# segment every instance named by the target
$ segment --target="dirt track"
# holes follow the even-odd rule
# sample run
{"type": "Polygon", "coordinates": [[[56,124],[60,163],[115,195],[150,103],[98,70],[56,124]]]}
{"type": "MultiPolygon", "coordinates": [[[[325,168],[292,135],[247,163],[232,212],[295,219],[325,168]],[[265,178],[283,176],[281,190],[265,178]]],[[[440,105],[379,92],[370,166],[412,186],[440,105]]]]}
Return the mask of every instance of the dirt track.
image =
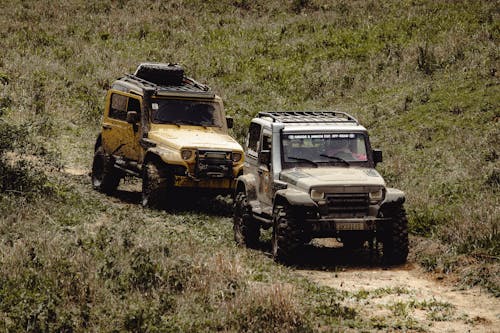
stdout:
{"type": "MultiPolygon", "coordinates": [[[[442,275],[436,276],[423,272],[417,264],[409,263],[403,266],[387,268],[382,266],[378,257],[367,250],[356,253],[344,251],[334,239],[313,240],[312,245],[307,246],[301,257],[298,258],[297,273],[320,285],[345,291],[348,296],[344,305],[355,309],[373,320],[390,318],[392,312],[399,311],[399,318],[405,310],[407,318],[414,322],[419,331],[442,333],[447,332],[477,332],[500,333],[500,300],[478,288],[463,290],[457,288],[442,275]]],[[[138,204],[140,187],[137,182],[120,186],[126,195],[111,200],[128,204],[138,204]]],[[[69,168],[64,171],[69,175],[80,176],[88,175],[89,169],[69,168]]],[[[262,252],[269,252],[268,244],[263,244],[262,252]]],[[[226,221],[230,224],[230,218],[225,217],[226,221]]]]}
{"type": "MultiPolygon", "coordinates": [[[[464,290],[460,290],[447,281],[447,277],[442,275],[436,276],[423,272],[419,266],[411,263],[400,267],[385,268],[379,265],[369,265],[365,262],[357,260],[354,256],[354,264],[344,266],[349,259],[343,258],[339,266],[330,266],[323,269],[309,269],[297,268],[298,273],[319,284],[347,292],[347,298],[345,305],[356,309],[358,313],[364,313],[373,320],[388,318],[393,311],[406,312],[406,317],[414,321],[416,326],[427,332],[500,332],[500,300],[478,288],[464,290]]],[[[331,249],[332,254],[337,250],[331,249]]]]}

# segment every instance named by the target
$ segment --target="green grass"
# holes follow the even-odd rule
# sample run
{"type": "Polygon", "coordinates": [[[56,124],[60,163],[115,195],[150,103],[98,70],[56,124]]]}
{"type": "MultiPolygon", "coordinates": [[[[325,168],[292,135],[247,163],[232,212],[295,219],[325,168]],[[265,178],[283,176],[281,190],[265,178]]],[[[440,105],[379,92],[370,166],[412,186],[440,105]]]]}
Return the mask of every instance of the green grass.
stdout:
{"type": "MultiPolygon", "coordinates": [[[[65,2],[8,0],[0,16],[0,235],[0,328],[9,331],[119,330],[184,332],[189,331],[313,331],[328,327],[360,329],[420,329],[411,316],[409,304],[394,305],[390,324],[385,318],[365,318],[341,300],[347,296],[333,289],[320,289],[294,277],[288,269],[277,265],[259,252],[239,250],[233,245],[230,219],[213,215],[213,211],[172,214],[141,209],[137,204],[111,199],[92,192],[87,178],[60,174],[62,167],[89,168],[102,111],[104,96],[112,80],[134,69],[142,61],[179,62],[189,75],[210,86],[224,98],[227,112],[235,119],[234,136],[242,143],[251,117],[261,110],[341,109],[353,114],[370,130],[373,145],[384,150],[384,160],[379,169],[390,185],[406,191],[410,228],[417,237],[410,257],[430,271],[459,274],[463,286],[480,285],[499,295],[499,157],[500,153],[498,47],[500,31],[498,4],[494,1],[328,1],[324,0],[262,1],[117,1],[109,3],[74,0],[65,2]],[[429,239],[440,246],[424,246],[429,239]]],[[[353,297],[359,301],[405,290],[379,290],[367,296],[361,292],[353,297]]],[[[436,321],[449,316],[445,305],[418,305],[434,309],[436,321]]]]}

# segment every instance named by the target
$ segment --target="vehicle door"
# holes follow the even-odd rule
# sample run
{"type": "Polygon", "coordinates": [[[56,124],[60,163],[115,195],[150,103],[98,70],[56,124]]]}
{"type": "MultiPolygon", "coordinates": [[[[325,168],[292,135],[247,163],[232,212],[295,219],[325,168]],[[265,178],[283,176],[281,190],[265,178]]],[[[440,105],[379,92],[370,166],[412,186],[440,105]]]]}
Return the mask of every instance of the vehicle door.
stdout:
{"type": "Polygon", "coordinates": [[[271,149],[272,144],[271,137],[272,139],[271,130],[264,128],[262,132],[261,139],[261,143],[259,148],[258,161],[257,172],[259,176],[257,184],[257,195],[259,200],[264,208],[270,208],[272,205],[272,183],[273,185],[271,158],[272,154],[271,149]]]}
{"type": "Polygon", "coordinates": [[[111,91],[107,97],[105,114],[103,124],[102,135],[103,145],[106,153],[129,160],[137,161],[141,153],[141,146],[139,145],[140,133],[140,125],[141,99],[137,96],[121,92],[111,91]],[[136,113],[135,122],[127,122],[127,113],[132,111],[136,113]]]}
{"type": "Polygon", "coordinates": [[[244,174],[251,174],[257,176],[258,160],[258,153],[260,145],[260,140],[262,127],[260,124],[252,122],[250,125],[249,130],[246,141],[246,146],[244,166],[244,174]]]}

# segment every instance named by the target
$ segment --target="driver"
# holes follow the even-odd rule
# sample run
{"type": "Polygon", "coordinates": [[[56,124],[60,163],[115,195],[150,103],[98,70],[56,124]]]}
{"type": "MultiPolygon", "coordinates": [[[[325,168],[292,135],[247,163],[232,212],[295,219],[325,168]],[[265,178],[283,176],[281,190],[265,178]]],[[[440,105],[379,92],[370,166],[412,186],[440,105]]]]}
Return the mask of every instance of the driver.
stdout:
{"type": "Polygon", "coordinates": [[[366,161],[367,159],[366,154],[358,152],[356,144],[356,140],[351,140],[347,138],[336,139],[330,140],[327,144],[326,152],[328,156],[332,156],[341,158],[345,160],[358,161],[366,161]]]}
{"type": "Polygon", "coordinates": [[[331,140],[326,150],[328,156],[335,156],[346,160],[351,159],[351,160],[354,158],[353,153],[349,144],[349,139],[346,139],[343,138],[339,139],[331,140]]]}

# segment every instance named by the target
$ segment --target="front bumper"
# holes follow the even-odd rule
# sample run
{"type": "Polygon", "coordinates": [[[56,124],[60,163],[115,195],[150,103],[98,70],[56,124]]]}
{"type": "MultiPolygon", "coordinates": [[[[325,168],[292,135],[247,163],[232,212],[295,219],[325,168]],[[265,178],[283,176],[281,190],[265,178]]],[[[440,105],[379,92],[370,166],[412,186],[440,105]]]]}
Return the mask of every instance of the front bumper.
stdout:
{"type": "Polygon", "coordinates": [[[235,187],[236,183],[236,179],[221,178],[203,179],[194,179],[190,177],[184,176],[175,176],[174,183],[175,187],[189,188],[202,189],[209,189],[225,191],[232,191],[235,187]]]}
{"type": "Polygon", "coordinates": [[[325,237],[330,236],[334,236],[340,232],[345,231],[375,231],[378,223],[382,223],[390,219],[387,218],[370,217],[364,217],[360,218],[309,218],[305,219],[305,223],[310,229],[313,236],[321,236],[325,237]]]}

